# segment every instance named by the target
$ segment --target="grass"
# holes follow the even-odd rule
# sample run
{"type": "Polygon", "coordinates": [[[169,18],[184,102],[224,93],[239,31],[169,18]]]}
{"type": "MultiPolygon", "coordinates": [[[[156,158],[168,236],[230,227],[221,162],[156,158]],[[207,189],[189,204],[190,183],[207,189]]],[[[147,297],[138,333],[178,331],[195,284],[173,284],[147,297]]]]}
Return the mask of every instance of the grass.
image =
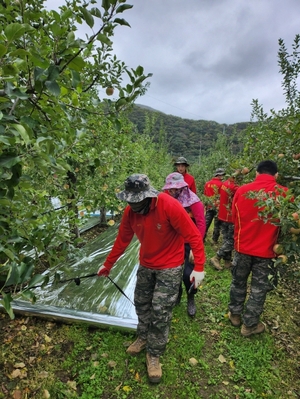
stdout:
{"type": "MultiPolygon", "coordinates": [[[[248,338],[242,337],[238,328],[231,326],[227,314],[231,276],[229,270],[217,271],[207,265],[205,282],[196,297],[197,313],[195,319],[190,319],[186,312],[187,300],[184,294],[180,304],[174,310],[168,345],[165,353],[161,358],[163,377],[160,384],[152,384],[148,382],[144,353],[132,358],[126,354],[126,348],[135,338],[134,333],[122,333],[115,330],[101,330],[79,325],[67,325],[31,318],[18,317],[13,321],[9,321],[7,315],[0,315],[0,337],[2,341],[0,365],[4,373],[0,379],[0,398],[27,399],[31,398],[42,399],[48,398],[59,399],[71,398],[92,399],[154,399],[158,398],[169,399],[226,399],[253,399],[266,398],[283,399],[300,397],[299,360],[299,303],[294,296],[288,296],[289,290],[284,288],[269,294],[262,319],[266,322],[268,329],[266,333],[248,338]],[[190,363],[191,358],[197,359],[196,366],[190,363]]],[[[214,255],[214,251],[208,243],[206,247],[207,259],[214,255]]]]}

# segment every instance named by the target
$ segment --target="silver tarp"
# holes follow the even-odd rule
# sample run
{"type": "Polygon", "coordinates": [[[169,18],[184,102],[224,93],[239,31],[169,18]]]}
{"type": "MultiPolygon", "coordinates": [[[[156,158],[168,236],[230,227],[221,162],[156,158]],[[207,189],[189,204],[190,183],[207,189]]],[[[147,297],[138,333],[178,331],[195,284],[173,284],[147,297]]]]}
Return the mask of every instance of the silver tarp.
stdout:
{"type": "Polygon", "coordinates": [[[79,257],[48,270],[45,274],[49,274],[50,282],[46,287],[33,289],[37,299],[35,304],[19,299],[13,300],[12,307],[15,313],[25,314],[65,322],[78,322],[87,323],[92,326],[101,327],[114,327],[118,329],[136,330],[137,318],[133,303],[133,296],[136,279],[136,273],[138,266],[138,259],[139,243],[135,238],[131,243],[124,254],[115,264],[110,274],[110,278],[122,289],[128,298],[124,296],[108,278],[98,276],[80,279],[80,283],[78,286],[73,279],[96,273],[111,249],[117,233],[117,226],[109,228],[91,243],[86,245],[81,251],[79,257]],[[55,273],[59,273],[62,281],[72,279],[68,282],[59,282],[53,283],[55,273]]]}

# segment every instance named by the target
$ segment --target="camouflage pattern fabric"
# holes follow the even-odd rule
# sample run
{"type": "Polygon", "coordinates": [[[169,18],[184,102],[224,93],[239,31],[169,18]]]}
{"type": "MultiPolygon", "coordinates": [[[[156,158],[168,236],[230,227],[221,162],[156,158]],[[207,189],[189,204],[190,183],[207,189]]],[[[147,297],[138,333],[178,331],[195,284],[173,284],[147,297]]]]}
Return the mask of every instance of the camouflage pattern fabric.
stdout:
{"type": "Polygon", "coordinates": [[[214,226],[212,238],[214,242],[218,242],[221,232],[221,226],[223,222],[217,218],[217,211],[214,209],[207,209],[205,214],[206,230],[205,235],[203,240],[205,240],[208,230],[213,220],[214,220],[214,226]]]}
{"type": "Polygon", "coordinates": [[[232,279],[230,290],[230,298],[229,309],[232,314],[236,314],[243,315],[243,322],[248,327],[254,326],[258,324],[261,313],[262,313],[267,293],[273,289],[272,279],[276,274],[272,259],[268,258],[264,258],[247,255],[236,252],[233,260],[232,279]],[[252,272],[250,292],[247,302],[246,300],[247,290],[247,279],[252,272]]]}
{"type": "Polygon", "coordinates": [[[223,238],[223,242],[221,248],[218,250],[217,255],[220,258],[226,260],[231,260],[232,256],[232,252],[234,248],[234,224],[223,221],[221,225],[221,231],[223,238]]]}
{"type": "Polygon", "coordinates": [[[150,181],[147,175],[143,174],[133,174],[126,179],[124,184],[125,188],[124,190],[116,194],[116,197],[121,200],[134,203],[140,202],[146,198],[151,198],[156,197],[160,193],[150,185],[150,181]]]}
{"type": "Polygon", "coordinates": [[[158,270],[146,268],[140,265],[137,274],[137,279],[134,296],[134,300],[136,311],[138,318],[137,335],[142,339],[147,340],[147,351],[153,356],[160,356],[164,353],[167,343],[172,315],[172,311],[176,303],[182,278],[182,267],[180,266],[173,268],[158,270]]]}

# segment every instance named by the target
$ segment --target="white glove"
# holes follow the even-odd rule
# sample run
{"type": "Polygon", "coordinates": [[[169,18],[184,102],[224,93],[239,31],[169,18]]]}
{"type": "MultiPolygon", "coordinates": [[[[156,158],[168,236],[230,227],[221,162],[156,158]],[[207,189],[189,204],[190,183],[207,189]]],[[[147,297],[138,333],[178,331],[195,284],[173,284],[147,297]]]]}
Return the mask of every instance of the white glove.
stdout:
{"type": "Polygon", "coordinates": [[[190,275],[190,282],[193,283],[194,281],[194,287],[197,288],[199,287],[204,279],[205,275],[205,272],[198,272],[193,270],[191,274],[190,275]]]}

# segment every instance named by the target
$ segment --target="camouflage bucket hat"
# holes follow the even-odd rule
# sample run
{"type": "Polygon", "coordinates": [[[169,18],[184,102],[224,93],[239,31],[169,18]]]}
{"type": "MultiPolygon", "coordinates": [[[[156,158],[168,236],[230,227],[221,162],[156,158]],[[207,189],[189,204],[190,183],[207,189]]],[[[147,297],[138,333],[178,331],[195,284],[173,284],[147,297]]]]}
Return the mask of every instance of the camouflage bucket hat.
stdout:
{"type": "Polygon", "coordinates": [[[216,168],[215,175],[216,176],[224,176],[225,174],[225,170],[222,168],[218,168],[217,170],[216,168]]]}
{"type": "Polygon", "coordinates": [[[169,174],[166,179],[166,182],[163,188],[163,190],[167,190],[175,188],[176,189],[177,189],[188,186],[188,185],[184,180],[184,178],[182,174],[175,172],[170,174],[169,174]]]}
{"type": "Polygon", "coordinates": [[[122,191],[116,194],[117,198],[124,201],[135,203],[139,202],[147,198],[157,197],[160,192],[156,190],[150,185],[150,181],[147,175],[143,174],[134,174],[130,176],[125,180],[125,190],[122,191]]]}
{"type": "Polygon", "coordinates": [[[175,161],[174,165],[185,164],[186,166],[190,166],[187,161],[185,157],[180,157],[175,161]]]}

